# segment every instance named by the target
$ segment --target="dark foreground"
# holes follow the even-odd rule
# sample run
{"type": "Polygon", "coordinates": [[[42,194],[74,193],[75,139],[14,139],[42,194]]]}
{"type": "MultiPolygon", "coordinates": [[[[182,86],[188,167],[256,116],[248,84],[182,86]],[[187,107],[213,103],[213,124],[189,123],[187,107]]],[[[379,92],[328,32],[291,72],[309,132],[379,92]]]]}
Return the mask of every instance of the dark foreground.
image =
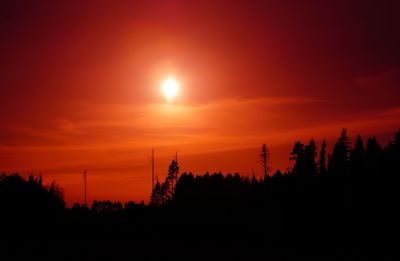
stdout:
{"type": "Polygon", "coordinates": [[[316,160],[316,143],[312,140],[306,145],[296,142],[290,157],[295,161],[293,169],[281,174],[279,170],[273,175],[266,175],[261,179],[219,173],[200,175],[185,173],[178,177],[179,167],[176,161],[172,161],[165,182],[156,186],[151,197],[153,204],[147,205],[128,202],[123,205],[119,202],[94,201],[90,208],[78,204],[66,209],[61,190],[57,185],[44,186],[40,178],[30,176],[27,180],[17,174],[0,176],[0,230],[2,242],[0,246],[0,260],[34,259],[39,260],[212,260],[393,260],[398,251],[397,237],[399,196],[400,154],[400,129],[393,138],[384,148],[372,136],[365,145],[360,136],[352,147],[344,129],[326,162],[326,145],[322,144],[318,164],[316,160]]]}
{"type": "MultiPolygon", "coordinates": [[[[285,218],[281,220],[279,216],[266,218],[267,213],[258,215],[246,213],[218,213],[219,219],[198,215],[199,213],[182,213],[169,210],[158,210],[148,216],[144,215],[122,221],[120,217],[93,217],[83,222],[66,224],[53,224],[29,229],[23,226],[18,229],[8,228],[4,230],[1,238],[3,242],[0,246],[1,260],[33,259],[44,260],[181,260],[394,260],[398,247],[393,239],[395,234],[388,227],[371,224],[355,223],[350,221],[342,222],[336,215],[337,223],[329,218],[332,223],[323,225],[319,222],[294,221],[289,226],[285,218]],[[164,217],[163,221],[154,217],[164,217]]],[[[306,214],[307,219],[312,217],[306,214]]],[[[298,211],[298,215],[304,214],[298,211]]],[[[297,218],[293,215],[293,221],[297,218]]],[[[36,223],[30,223],[30,227],[36,223]]]]}
{"type": "Polygon", "coordinates": [[[24,259],[47,260],[395,260],[394,246],[380,244],[376,245],[369,243],[361,244],[354,246],[348,242],[321,242],[317,244],[308,244],[307,242],[295,243],[288,237],[288,243],[271,242],[262,237],[246,238],[247,233],[226,231],[217,227],[205,227],[199,226],[197,231],[191,231],[190,235],[181,231],[175,233],[167,238],[155,238],[138,233],[131,235],[115,235],[77,236],[61,235],[45,236],[13,236],[1,237],[4,241],[0,247],[2,260],[19,260],[24,259]]]}

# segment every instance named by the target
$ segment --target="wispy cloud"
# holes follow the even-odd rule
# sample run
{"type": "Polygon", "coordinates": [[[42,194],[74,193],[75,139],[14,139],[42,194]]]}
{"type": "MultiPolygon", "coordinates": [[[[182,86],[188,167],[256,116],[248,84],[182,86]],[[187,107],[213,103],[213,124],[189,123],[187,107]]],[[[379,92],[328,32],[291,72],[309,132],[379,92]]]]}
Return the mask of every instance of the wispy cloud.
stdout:
{"type": "Polygon", "coordinates": [[[396,67],[391,69],[363,76],[355,77],[354,82],[361,86],[366,88],[370,90],[376,91],[381,94],[393,93],[397,94],[400,87],[400,68],[396,67]]]}
{"type": "Polygon", "coordinates": [[[351,133],[373,134],[382,130],[396,130],[400,125],[400,108],[334,115],[329,112],[336,109],[334,102],[306,97],[267,97],[255,99],[232,99],[202,104],[98,104],[82,103],[76,106],[76,111],[58,117],[39,128],[25,125],[9,127],[3,126],[2,131],[8,138],[0,143],[0,165],[11,171],[18,170],[29,172],[45,173],[70,189],[67,193],[68,197],[74,197],[74,189],[80,181],[76,178],[83,168],[91,169],[92,175],[103,176],[95,182],[116,182],[125,189],[138,189],[137,195],[142,194],[144,189],[148,189],[148,181],[145,177],[148,170],[150,147],[156,147],[157,155],[157,173],[164,173],[169,160],[177,149],[184,157],[188,157],[188,163],[194,165],[184,165],[186,170],[213,167],[212,162],[219,161],[223,167],[234,161],[238,171],[251,169],[256,163],[242,162],[243,155],[239,152],[249,148],[255,148],[265,141],[271,148],[273,166],[283,168],[288,164],[286,155],[275,155],[275,148],[289,148],[296,138],[305,141],[309,139],[336,138],[341,127],[348,127],[351,133]],[[213,155],[218,158],[205,160],[204,155],[213,155]],[[127,184],[121,184],[117,177],[121,177],[127,184]],[[197,160],[195,155],[203,155],[197,160]]]}

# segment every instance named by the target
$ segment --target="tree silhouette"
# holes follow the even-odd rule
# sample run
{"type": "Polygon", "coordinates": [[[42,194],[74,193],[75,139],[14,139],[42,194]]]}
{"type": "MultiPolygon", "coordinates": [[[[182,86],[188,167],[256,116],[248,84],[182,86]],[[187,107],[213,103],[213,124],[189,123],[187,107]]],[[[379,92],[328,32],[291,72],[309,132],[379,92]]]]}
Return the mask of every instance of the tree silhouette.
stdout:
{"type": "Polygon", "coordinates": [[[319,156],[318,172],[320,176],[325,176],[327,174],[326,157],[326,147],[327,145],[325,140],[323,140],[320,153],[319,156]]]}
{"type": "Polygon", "coordinates": [[[178,162],[174,160],[172,160],[170,165],[169,165],[167,177],[166,181],[168,182],[170,190],[169,192],[171,196],[172,197],[174,193],[174,184],[176,184],[178,179],[179,167],[178,162]]]}
{"type": "Polygon", "coordinates": [[[333,150],[330,164],[329,168],[329,172],[333,175],[344,176],[347,171],[350,149],[350,143],[349,139],[347,135],[347,131],[344,127],[341,132],[340,136],[338,140],[335,144],[333,150]]]}
{"type": "Polygon", "coordinates": [[[366,158],[366,154],[364,146],[362,139],[360,135],[358,135],[355,142],[354,147],[351,151],[350,156],[351,168],[352,172],[356,172],[359,173],[363,171],[364,171],[366,158]]]}
{"type": "Polygon", "coordinates": [[[292,150],[290,160],[295,160],[295,163],[293,171],[295,175],[302,176],[313,176],[317,174],[317,165],[315,161],[316,153],[316,146],[315,142],[312,138],[309,143],[305,146],[299,141],[296,142],[292,150]]]}
{"type": "Polygon", "coordinates": [[[309,143],[305,146],[304,153],[304,167],[303,174],[309,176],[315,176],[317,173],[317,165],[315,159],[317,152],[316,144],[314,140],[315,139],[311,139],[309,143]]]}
{"type": "Polygon", "coordinates": [[[379,170],[380,155],[381,155],[382,150],[375,137],[372,137],[368,139],[366,147],[366,153],[367,171],[371,178],[377,178],[379,170]]]}
{"type": "Polygon", "coordinates": [[[151,195],[151,199],[150,203],[153,205],[160,206],[163,202],[163,194],[162,187],[159,181],[157,180],[154,187],[151,195]]]}
{"type": "MultiPolygon", "coordinates": [[[[63,191],[58,185],[53,182],[48,186],[44,186],[41,176],[35,177],[31,174],[27,180],[17,173],[8,175],[4,173],[0,175],[0,224],[19,224],[20,229],[25,228],[22,224],[29,225],[25,222],[21,223],[24,219],[29,218],[30,221],[41,225],[47,227],[59,221],[63,216],[65,209],[65,202],[63,198],[63,191]]],[[[8,228],[13,229],[12,225],[3,228],[8,228]]]]}
{"type": "Polygon", "coordinates": [[[295,161],[303,154],[304,150],[304,143],[303,145],[300,141],[296,141],[294,145],[291,153],[290,154],[289,160],[293,160],[295,161]]]}
{"type": "Polygon", "coordinates": [[[269,152],[268,148],[265,143],[262,145],[260,157],[262,162],[264,176],[264,180],[268,179],[267,178],[270,166],[269,165],[269,152]]]}
{"type": "Polygon", "coordinates": [[[164,205],[170,202],[171,202],[172,199],[175,191],[174,184],[176,185],[178,181],[179,166],[177,161],[173,160],[172,160],[170,165],[169,166],[167,175],[164,182],[162,183],[161,183],[157,180],[150,197],[150,203],[157,206],[164,205]]]}
{"type": "Polygon", "coordinates": [[[18,228],[24,233],[38,233],[44,229],[75,234],[120,234],[142,237],[151,237],[152,241],[158,240],[170,245],[173,237],[192,238],[200,234],[214,235],[218,229],[218,240],[242,239],[262,238],[266,242],[292,247],[327,246],[343,242],[344,247],[355,248],[369,244],[374,246],[381,241],[385,243],[395,235],[393,227],[397,224],[398,182],[400,151],[400,129],[386,146],[381,146],[375,137],[368,138],[366,145],[358,134],[352,147],[344,128],[328,158],[328,167],[326,167],[326,142],[322,141],[318,165],[316,161],[317,146],[313,138],[305,145],[300,141],[295,142],[289,158],[294,161],[294,166],[283,173],[279,170],[258,180],[254,174],[250,177],[221,172],[200,174],[184,173],[178,177],[179,166],[175,160],[170,163],[164,183],[156,182],[150,200],[151,204],[147,207],[144,203],[136,204],[131,201],[124,204],[118,201],[104,200],[94,200],[90,209],[80,204],[74,204],[70,209],[65,209],[62,190],[54,183],[44,186],[41,177],[30,176],[26,179],[17,174],[0,175],[0,222],[3,234],[9,227],[12,234],[18,228]]]}

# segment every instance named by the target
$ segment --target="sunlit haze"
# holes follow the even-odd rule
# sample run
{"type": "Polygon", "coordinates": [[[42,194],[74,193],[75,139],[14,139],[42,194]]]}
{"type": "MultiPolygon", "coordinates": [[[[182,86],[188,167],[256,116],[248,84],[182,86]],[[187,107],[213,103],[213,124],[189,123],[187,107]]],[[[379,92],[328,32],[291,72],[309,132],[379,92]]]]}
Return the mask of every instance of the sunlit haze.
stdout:
{"type": "Polygon", "coordinates": [[[162,84],[162,90],[167,100],[170,101],[175,98],[178,94],[179,88],[180,87],[178,82],[177,81],[177,80],[172,77],[168,77],[170,78],[165,79],[162,84]]]}
{"type": "Polygon", "coordinates": [[[42,175],[46,184],[54,180],[63,188],[68,205],[83,201],[83,170],[87,170],[87,200],[149,201],[151,190],[151,151],[155,152],[155,174],[160,181],[165,179],[169,164],[178,152],[180,172],[191,171],[196,174],[219,172],[263,177],[259,157],[261,145],[266,142],[270,150],[271,171],[290,168],[289,155],[295,141],[309,142],[314,137],[318,151],[323,139],[327,140],[329,152],[344,126],[352,142],[359,133],[364,139],[375,134],[381,144],[386,144],[400,125],[400,59],[399,8],[371,1],[263,1],[97,1],[0,1],[0,172],[42,175]]]}

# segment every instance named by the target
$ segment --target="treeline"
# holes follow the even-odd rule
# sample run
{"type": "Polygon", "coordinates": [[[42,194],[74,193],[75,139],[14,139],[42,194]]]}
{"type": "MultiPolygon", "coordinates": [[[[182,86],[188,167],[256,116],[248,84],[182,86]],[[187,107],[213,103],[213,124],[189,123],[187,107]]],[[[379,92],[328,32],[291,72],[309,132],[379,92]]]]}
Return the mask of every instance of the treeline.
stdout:
{"type": "Polygon", "coordinates": [[[347,135],[346,129],[343,129],[330,154],[326,150],[327,145],[324,140],[318,152],[316,142],[312,139],[306,144],[296,140],[288,159],[294,162],[293,168],[282,173],[279,169],[273,174],[269,175],[269,164],[265,145],[262,145],[261,160],[265,173],[262,178],[242,176],[237,173],[224,175],[220,173],[197,175],[190,173],[183,173],[179,178],[173,190],[170,183],[176,178],[179,167],[176,161],[172,161],[165,182],[161,183],[157,182],[151,198],[154,205],[172,205],[215,204],[228,205],[235,201],[242,202],[267,200],[269,195],[276,199],[285,198],[293,192],[301,188],[301,193],[308,194],[304,186],[329,186],[339,195],[336,199],[349,206],[354,203],[371,197],[378,198],[385,196],[385,201],[392,200],[389,196],[397,190],[394,186],[400,173],[400,129],[387,145],[382,147],[375,137],[369,137],[365,143],[359,134],[356,139],[353,146],[347,135]],[[280,196],[273,195],[284,189],[280,196]],[[361,194],[366,197],[360,198],[361,194]]]}
{"type": "Polygon", "coordinates": [[[394,218],[398,203],[398,179],[400,172],[400,130],[396,133],[391,141],[382,147],[373,136],[365,140],[359,136],[351,143],[344,128],[330,153],[326,151],[327,144],[324,140],[318,149],[314,139],[305,144],[299,140],[295,142],[289,157],[294,167],[283,172],[269,173],[269,153],[266,144],[261,147],[260,159],[263,170],[263,178],[242,176],[237,173],[224,175],[220,173],[197,175],[190,173],[179,174],[179,163],[175,160],[171,161],[165,181],[156,183],[151,196],[150,204],[128,202],[94,201],[90,207],[76,203],[72,208],[66,209],[62,191],[56,184],[44,185],[40,177],[36,178],[31,175],[27,180],[16,174],[0,176],[0,221],[15,224],[40,221],[42,225],[48,224],[73,230],[77,227],[83,231],[91,227],[91,231],[98,231],[99,226],[123,231],[139,227],[143,224],[163,223],[167,229],[171,224],[198,223],[258,224],[252,230],[273,238],[298,237],[305,234],[312,235],[316,238],[325,238],[321,234],[338,237],[349,240],[353,237],[371,239],[371,234],[381,238],[389,233],[397,222],[394,218]]]}
{"type": "MultiPolygon", "coordinates": [[[[373,136],[364,141],[359,135],[352,144],[344,128],[333,147],[331,154],[326,151],[327,143],[323,141],[319,150],[314,139],[305,144],[300,141],[296,141],[288,158],[294,163],[293,168],[283,172],[279,170],[272,174],[265,175],[261,178],[241,176],[237,173],[224,175],[220,173],[197,175],[190,173],[183,173],[179,178],[174,190],[167,190],[170,196],[164,198],[160,206],[177,212],[180,222],[212,222],[216,220],[231,223],[259,224],[255,230],[263,232],[274,238],[290,237],[301,241],[304,235],[312,236],[314,240],[333,238],[361,243],[366,241],[373,242],[386,242],[397,223],[395,219],[396,207],[399,203],[398,183],[400,172],[400,129],[386,146],[381,146],[373,136]]],[[[267,151],[263,144],[261,152],[261,163],[266,174],[269,169],[267,151]]],[[[167,175],[165,186],[169,188],[167,175]]],[[[153,202],[159,205],[160,201],[153,202]]]]}
{"type": "Polygon", "coordinates": [[[63,198],[63,190],[56,184],[54,182],[49,185],[44,185],[41,176],[35,178],[32,174],[26,179],[18,174],[6,174],[4,173],[0,175],[0,221],[3,225],[2,230],[4,231],[7,229],[13,230],[15,225],[16,225],[15,229],[19,228],[23,229],[29,227],[37,227],[38,224],[49,224],[56,220],[62,218],[65,213],[65,202],[63,198]]]}

